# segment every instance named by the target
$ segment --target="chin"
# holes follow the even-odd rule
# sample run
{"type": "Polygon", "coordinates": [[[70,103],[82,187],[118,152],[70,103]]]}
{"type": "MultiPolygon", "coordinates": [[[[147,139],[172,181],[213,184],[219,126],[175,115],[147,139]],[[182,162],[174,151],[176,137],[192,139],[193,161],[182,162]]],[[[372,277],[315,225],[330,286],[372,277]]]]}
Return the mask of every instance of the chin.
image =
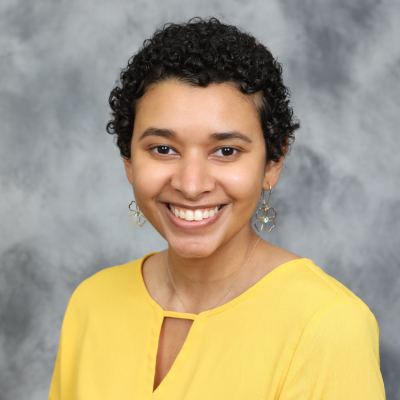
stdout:
{"type": "Polygon", "coordinates": [[[205,258],[213,254],[219,246],[219,242],[213,238],[207,237],[202,237],[204,238],[194,236],[189,238],[188,236],[184,238],[175,238],[169,241],[168,241],[170,249],[172,250],[180,256],[184,258],[205,258]]]}

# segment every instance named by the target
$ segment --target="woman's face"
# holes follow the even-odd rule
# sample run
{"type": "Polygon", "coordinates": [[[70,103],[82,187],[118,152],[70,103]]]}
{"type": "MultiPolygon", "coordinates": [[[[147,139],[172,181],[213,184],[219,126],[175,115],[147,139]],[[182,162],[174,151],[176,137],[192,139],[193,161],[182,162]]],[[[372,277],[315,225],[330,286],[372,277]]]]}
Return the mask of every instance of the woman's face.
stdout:
{"type": "Polygon", "coordinates": [[[183,257],[206,257],[241,232],[249,232],[251,218],[257,206],[262,188],[269,190],[269,185],[275,186],[281,169],[274,163],[265,168],[265,144],[257,113],[251,100],[231,84],[214,84],[205,88],[192,86],[176,81],[166,81],[153,86],[145,94],[137,107],[131,149],[131,160],[124,161],[127,175],[132,185],[136,202],[148,220],[165,239],[173,250],[183,257]]]}

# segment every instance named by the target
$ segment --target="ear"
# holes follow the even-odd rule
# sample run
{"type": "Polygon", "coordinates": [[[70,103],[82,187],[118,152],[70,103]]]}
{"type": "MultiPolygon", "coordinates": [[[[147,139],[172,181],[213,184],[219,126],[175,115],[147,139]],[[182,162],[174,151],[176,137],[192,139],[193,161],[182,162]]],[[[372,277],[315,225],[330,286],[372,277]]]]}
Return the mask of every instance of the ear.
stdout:
{"type": "Polygon", "coordinates": [[[126,173],[127,178],[131,185],[132,185],[132,164],[131,159],[124,158],[124,165],[126,173]]]}
{"type": "Polygon", "coordinates": [[[265,172],[263,183],[263,189],[265,190],[269,190],[275,186],[279,180],[283,165],[283,162],[289,146],[287,141],[287,144],[284,146],[283,151],[284,155],[277,162],[271,161],[268,162],[266,167],[265,172]]]}
{"type": "Polygon", "coordinates": [[[268,191],[274,187],[277,183],[279,179],[282,169],[284,157],[283,155],[280,160],[277,162],[272,161],[268,162],[266,168],[263,182],[263,186],[262,186],[264,190],[268,191]]]}

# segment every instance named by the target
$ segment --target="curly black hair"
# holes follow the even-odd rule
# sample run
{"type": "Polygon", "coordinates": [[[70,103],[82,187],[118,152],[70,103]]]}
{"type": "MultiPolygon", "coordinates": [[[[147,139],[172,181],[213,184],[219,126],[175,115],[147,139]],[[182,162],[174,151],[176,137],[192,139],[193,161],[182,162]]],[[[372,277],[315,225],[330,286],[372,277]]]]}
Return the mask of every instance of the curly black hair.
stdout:
{"type": "Polygon", "coordinates": [[[298,120],[293,115],[293,111],[289,103],[290,93],[282,80],[282,66],[273,57],[269,50],[251,35],[240,30],[234,26],[225,24],[214,18],[204,19],[196,17],[183,24],[169,23],[157,30],[151,38],[144,41],[143,45],[135,55],[130,58],[126,67],[121,72],[115,88],[110,93],[109,102],[112,112],[106,129],[109,134],[116,135],[116,143],[123,159],[130,159],[131,155],[130,149],[135,117],[135,107],[150,85],[170,79],[176,79],[190,85],[205,87],[213,83],[231,82],[243,93],[249,95],[260,92],[261,99],[256,106],[265,140],[267,161],[278,161],[284,154],[294,139],[294,131],[300,127],[298,120]]]}

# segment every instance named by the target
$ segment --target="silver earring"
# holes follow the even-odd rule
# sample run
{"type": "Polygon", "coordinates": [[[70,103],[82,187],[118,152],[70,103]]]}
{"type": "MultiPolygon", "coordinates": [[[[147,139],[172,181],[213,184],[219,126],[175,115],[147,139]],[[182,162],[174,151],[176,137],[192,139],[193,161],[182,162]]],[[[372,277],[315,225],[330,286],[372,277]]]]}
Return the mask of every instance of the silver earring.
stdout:
{"type": "Polygon", "coordinates": [[[271,232],[272,230],[275,226],[275,221],[272,219],[276,217],[276,212],[272,207],[268,207],[269,202],[271,195],[271,185],[268,198],[267,203],[265,203],[264,190],[262,191],[263,195],[263,204],[258,210],[255,215],[257,221],[253,224],[258,232],[261,232],[264,228],[266,232],[271,232]],[[267,230],[267,225],[270,221],[273,225],[269,228],[271,229],[267,230]],[[268,211],[272,209],[273,215],[268,216],[268,211]]]}
{"type": "Polygon", "coordinates": [[[129,204],[129,210],[133,212],[134,213],[129,215],[129,219],[132,224],[132,225],[136,226],[138,223],[141,228],[145,223],[146,222],[146,218],[142,212],[140,210],[135,200],[129,204]],[[131,204],[135,204],[135,210],[132,210],[131,206],[133,205],[131,204]],[[134,223],[131,217],[133,216],[137,217],[136,218],[134,223]]]}

